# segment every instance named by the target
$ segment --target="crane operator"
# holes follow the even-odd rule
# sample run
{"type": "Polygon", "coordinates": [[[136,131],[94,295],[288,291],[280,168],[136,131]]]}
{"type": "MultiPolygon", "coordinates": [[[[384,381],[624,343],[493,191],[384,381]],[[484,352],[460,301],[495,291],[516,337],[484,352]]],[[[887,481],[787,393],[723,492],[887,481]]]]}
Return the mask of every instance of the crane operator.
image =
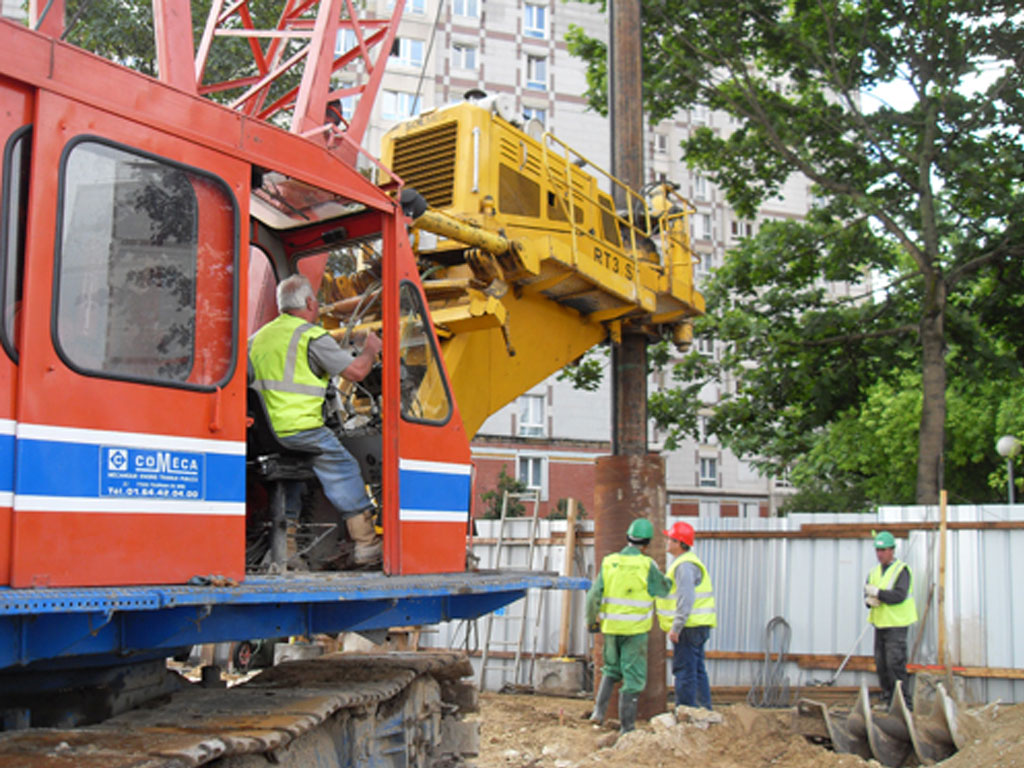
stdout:
{"type": "Polygon", "coordinates": [[[379,336],[367,332],[361,352],[354,355],[342,348],[324,328],[316,325],[319,315],[319,303],[309,281],[302,274],[295,274],[278,283],[276,294],[279,316],[256,331],[249,341],[249,357],[254,380],[252,386],[261,393],[273,430],[286,447],[302,450],[317,449],[321,452],[313,457],[313,469],[322,486],[325,495],[344,521],[349,536],[354,543],[354,560],[357,567],[374,567],[382,562],[382,544],[373,524],[373,504],[367,493],[358,462],[343,445],[335,433],[324,425],[323,408],[330,378],[336,375],[353,382],[362,381],[371,370],[382,345],[379,336]]]}

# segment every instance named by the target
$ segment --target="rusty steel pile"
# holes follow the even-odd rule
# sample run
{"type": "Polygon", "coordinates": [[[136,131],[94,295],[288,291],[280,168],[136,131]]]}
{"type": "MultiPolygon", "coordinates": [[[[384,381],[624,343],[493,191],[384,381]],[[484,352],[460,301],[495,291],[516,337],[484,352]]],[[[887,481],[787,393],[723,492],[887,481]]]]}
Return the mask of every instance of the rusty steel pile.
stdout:
{"type": "Polygon", "coordinates": [[[866,759],[874,759],[891,768],[899,767],[912,753],[920,765],[931,765],[950,756],[963,746],[962,729],[958,727],[958,711],[956,703],[941,683],[936,685],[934,695],[926,702],[923,696],[915,697],[915,712],[911,711],[903,695],[901,683],[897,682],[892,702],[887,712],[872,711],[867,686],[862,684],[855,707],[844,717],[830,711],[826,704],[805,698],[799,700],[794,711],[794,729],[815,740],[829,742],[837,752],[854,754],[866,759]]]}

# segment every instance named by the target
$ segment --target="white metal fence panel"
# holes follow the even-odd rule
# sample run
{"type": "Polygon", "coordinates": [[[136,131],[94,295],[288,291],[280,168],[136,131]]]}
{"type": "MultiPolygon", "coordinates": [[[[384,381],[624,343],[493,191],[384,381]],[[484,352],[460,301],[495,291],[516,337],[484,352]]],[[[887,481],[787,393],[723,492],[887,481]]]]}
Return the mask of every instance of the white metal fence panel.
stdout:
{"type": "MultiPolygon", "coordinates": [[[[700,519],[695,550],[708,567],[715,586],[719,626],[713,632],[707,649],[761,654],[780,651],[781,627],[770,636],[765,633],[773,617],[782,617],[789,626],[788,653],[873,655],[873,630],[864,631],[868,614],[862,598],[863,582],[876,560],[871,540],[786,537],[702,538],[708,531],[797,532],[803,524],[872,523],[880,530],[893,523],[938,523],[938,507],[885,507],[876,515],[801,514],[784,518],[700,519]]],[[[945,624],[949,662],[954,666],[1023,669],[1024,661],[1024,569],[1024,530],[981,527],[969,530],[949,529],[946,536],[945,624]]],[[[592,642],[584,624],[584,594],[531,591],[521,671],[514,682],[508,674],[489,674],[484,687],[492,690],[508,683],[531,685],[534,657],[558,652],[563,599],[572,600],[569,656],[588,657],[592,642]]],[[[910,631],[908,652],[917,648],[915,662],[934,665],[938,658],[940,544],[938,530],[920,530],[898,539],[897,555],[911,566],[920,622],[910,631]]],[[[566,522],[542,520],[532,563],[525,562],[525,545],[515,545],[495,564],[493,539],[497,536],[497,521],[478,521],[475,548],[482,570],[497,567],[563,572],[564,545],[550,541],[553,533],[564,534],[566,522]]],[[[763,667],[762,655],[756,660],[709,660],[709,674],[714,686],[751,686],[763,667]]],[[[965,693],[978,701],[1024,702],[1024,680],[966,678],[965,693]]],[[[1024,506],[964,506],[948,507],[948,523],[1024,522],[1024,506]]],[[[462,647],[479,652],[480,635],[470,623],[454,622],[439,626],[426,642],[435,647],[462,647]]],[[[509,606],[495,616],[491,639],[514,644],[518,637],[520,608],[509,606]]],[[[792,687],[830,680],[832,671],[803,670],[790,661],[782,672],[792,687]]],[[[841,685],[875,684],[874,673],[843,671],[836,682],[841,685]]],[[[580,543],[586,577],[594,576],[593,540],[584,535],[580,543]]],[[[511,520],[505,535],[525,537],[529,531],[527,519],[511,520]]],[[[581,521],[582,532],[593,532],[593,521],[581,521]]]]}

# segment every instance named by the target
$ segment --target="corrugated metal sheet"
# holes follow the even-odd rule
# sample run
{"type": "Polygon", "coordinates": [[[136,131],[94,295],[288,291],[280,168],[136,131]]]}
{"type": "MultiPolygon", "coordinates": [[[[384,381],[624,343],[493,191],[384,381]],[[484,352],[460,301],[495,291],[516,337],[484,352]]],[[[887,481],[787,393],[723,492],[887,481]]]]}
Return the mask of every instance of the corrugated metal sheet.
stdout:
{"type": "MultiPolygon", "coordinates": [[[[709,569],[715,586],[719,623],[711,635],[708,650],[762,653],[779,651],[785,634],[781,623],[769,638],[765,633],[773,617],[781,617],[788,626],[788,653],[872,655],[873,630],[865,630],[867,613],[863,605],[862,586],[876,560],[870,539],[737,538],[700,540],[700,531],[797,531],[804,523],[872,523],[882,530],[887,523],[939,521],[938,507],[887,507],[875,515],[806,514],[767,519],[690,519],[699,530],[696,550],[709,569]]],[[[953,665],[1024,669],[1024,530],[947,530],[945,613],[948,659],[953,665]]],[[[939,532],[917,531],[898,541],[897,555],[911,566],[920,621],[909,633],[909,651],[917,647],[915,662],[934,665],[938,658],[939,532]]],[[[484,687],[494,690],[507,683],[530,684],[532,672],[531,653],[556,654],[564,595],[553,593],[529,594],[523,650],[524,662],[514,682],[509,661],[505,672],[489,669],[484,687]]],[[[538,545],[529,564],[523,543],[506,548],[500,564],[495,564],[493,543],[474,547],[483,567],[525,567],[562,572],[563,546],[538,545]]],[[[978,701],[1024,702],[1024,680],[964,678],[964,694],[978,701]]],[[[708,661],[712,685],[752,686],[762,669],[763,661],[708,661]]],[[[949,506],[948,522],[1024,521],[1024,506],[949,506]]],[[[522,620],[522,600],[494,618],[491,650],[515,651],[522,620]]],[[[583,625],[583,594],[575,593],[572,599],[572,629],[569,654],[578,657],[588,656],[591,640],[583,625]]],[[[830,680],[831,671],[802,670],[790,661],[782,672],[792,687],[830,680]]],[[[430,645],[466,647],[467,627],[444,625],[431,636],[430,645]]],[[[843,671],[837,685],[875,684],[875,674],[843,671]]],[[[552,532],[565,532],[565,521],[539,521],[539,538],[547,540],[552,532]]],[[[529,521],[511,520],[506,535],[527,537],[529,521]]],[[[475,632],[468,631],[470,651],[479,650],[484,620],[479,620],[475,632]]],[[[593,573],[593,550],[587,538],[582,547],[587,576],[593,573]]],[[[479,537],[497,536],[496,522],[478,521],[479,537]]],[[[592,530],[592,521],[583,521],[583,530],[592,530]]]]}

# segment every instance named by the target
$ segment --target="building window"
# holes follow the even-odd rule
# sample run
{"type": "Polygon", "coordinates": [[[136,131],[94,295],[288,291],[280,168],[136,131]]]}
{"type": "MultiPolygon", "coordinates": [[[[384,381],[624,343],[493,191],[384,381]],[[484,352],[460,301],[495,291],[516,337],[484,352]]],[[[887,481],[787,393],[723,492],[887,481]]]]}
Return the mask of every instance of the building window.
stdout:
{"type": "Polygon", "coordinates": [[[354,30],[350,28],[338,30],[335,49],[335,56],[340,56],[349,51],[357,47],[357,39],[354,30]]]}
{"type": "Polygon", "coordinates": [[[524,36],[529,37],[543,39],[547,37],[546,13],[546,6],[527,3],[524,7],[524,36]]]}
{"type": "Polygon", "coordinates": [[[389,120],[399,120],[411,117],[419,112],[419,98],[410,93],[399,91],[381,90],[381,118],[389,120]]]}
{"type": "Polygon", "coordinates": [[[733,239],[741,239],[751,237],[754,233],[754,226],[753,222],[747,221],[741,221],[733,220],[731,223],[731,232],[733,239]]]}
{"type": "Polygon", "coordinates": [[[527,56],[526,77],[526,88],[536,90],[547,90],[547,62],[546,57],[534,56],[527,56]]]}
{"type": "Polygon", "coordinates": [[[708,187],[707,180],[702,174],[696,174],[693,181],[694,185],[694,197],[698,200],[708,200],[708,187]]]}
{"type": "Polygon", "coordinates": [[[519,399],[520,410],[518,428],[518,435],[525,437],[536,437],[545,435],[545,416],[544,397],[540,395],[523,395],[519,399]]]}
{"type": "MultiPolygon", "coordinates": [[[[714,439],[712,435],[709,432],[709,417],[701,415],[697,417],[698,437],[699,444],[712,444],[714,439]]],[[[713,353],[713,342],[712,344],[712,355],[713,353]]],[[[702,349],[700,353],[704,354],[702,349]]]]}
{"type": "Polygon", "coordinates": [[[473,18],[479,18],[479,11],[478,0],[453,0],[453,15],[473,18]]]}
{"type": "Polygon", "coordinates": [[[536,119],[543,123],[546,123],[546,109],[541,108],[529,107],[523,107],[523,115],[525,119],[536,119]]]}
{"type": "Polygon", "coordinates": [[[788,471],[782,475],[774,478],[774,487],[778,489],[788,489],[793,488],[792,482],[790,480],[788,471]]]}
{"type": "Polygon", "coordinates": [[[455,43],[452,48],[452,66],[455,68],[475,71],[477,67],[476,61],[477,55],[477,50],[475,46],[462,43],[455,43]]]}
{"type": "Polygon", "coordinates": [[[518,461],[518,479],[525,485],[528,491],[537,491],[539,499],[545,499],[547,494],[545,490],[546,482],[545,471],[546,467],[544,458],[539,456],[519,456],[518,461]]]}
{"type": "Polygon", "coordinates": [[[701,124],[707,124],[709,117],[709,111],[706,105],[697,104],[693,110],[693,122],[701,124]]]}
{"type": "MultiPolygon", "coordinates": [[[[700,354],[706,357],[714,358],[714,342],[713,338],[707,337],[697,337],[697,349],[700,354]]],[[[705,425],[707,417],[699,417],[703,422],[705,425]]],[[[702,429],[702,436],[704,434],[702,429]]]]}
{"type": "MultiPolygon", "coordinates": [[[[404,5],[403,14],[410,14],[421,15],[425,14],[426,10],[425,4],[426,0],[406,0],[404,5]]],[[[390,10],[394,8],[394,0],[388,0],[387,8],[390,10]]]]}
{"type": "Polygon", "coordinates": [[[393,44],[391,53],[389,63],[411,67],[418,67],[422,65],[423,61],[424,44],[422,40],[418,40],[409,38],[396,38],[393,44]]]}
{"type": "Polygon", "coordinates": [[[668,141],[668,136],[664,134],[655,134],[655,151],[659,154],[663,154],[667,153],[668,141]]]}
{"type": "Polygon", "coordinates": [[[694,274],[696,278],[705,278],[709,276],[712,268],[712,255],[708,253],[702,253],[700,254],[695,254],[697,260],[694,263],[694,274]]]}
{"type": "Polygon", "coordinates": [[[710,214],[701,214],[697,217],[700,225],[697,235],[698,239],[711,240],[713,235],[712,218],[710,214]]]}
{"type": "Polygon", "coordinates": [[[700,474],[699,483],[701,487],[718,487],[717,464],[717,458],[700,458],[700,474]]]}

